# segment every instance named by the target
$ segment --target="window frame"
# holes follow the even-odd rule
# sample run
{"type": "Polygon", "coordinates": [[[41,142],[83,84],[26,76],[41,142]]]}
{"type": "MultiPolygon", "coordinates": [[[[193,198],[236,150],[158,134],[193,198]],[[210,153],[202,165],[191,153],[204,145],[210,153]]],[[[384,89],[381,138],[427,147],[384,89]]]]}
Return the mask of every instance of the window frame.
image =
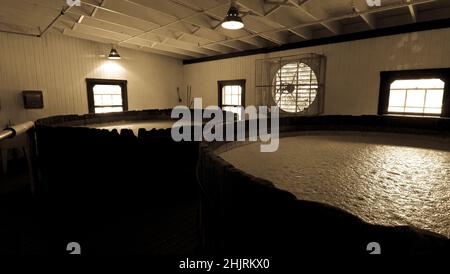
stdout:
{"type": "Polygon", "coordinates": [[[128,111],[127,87],[127,80],[105,79],[86,78],[87,93],[88,105],[88,109],[89,113],[94,113],[95,115],[95,107],[96,109],[94,98],[94,93],[93,89],[95,85],[118,85],[121,87],[122,101],[122,107],[123,111],[128,111]]]}
{"type": "Polygon", "coordinates": [[[222,80],[218,81],[218,105],[221,109],[225,106],[235,107],[239,105],[223,105],[222,100],[222,90],[224,86],[233,85],[237,85],[241,86],[241,105],[244,109],[246,105],[245,102],[245,93],[246,79],[239,79],[237,80],[222,80]]]}
{"type": "Polygon", "coordinates": [[[450,117],[450,68],[440,68],[436,69],[424,69],[412,70],[390,71],[384,71],[380,72],[380,82],[379,94],[378,115],[391,115],[433,117],[450,117]],[[388,112],[390,92],[390,87],[393,82],[397,80],[408,80],[429,79],[438,78],[445,82],[444,89],[442,109],[441,114],[422,113],[398,112],[388,112]]]}

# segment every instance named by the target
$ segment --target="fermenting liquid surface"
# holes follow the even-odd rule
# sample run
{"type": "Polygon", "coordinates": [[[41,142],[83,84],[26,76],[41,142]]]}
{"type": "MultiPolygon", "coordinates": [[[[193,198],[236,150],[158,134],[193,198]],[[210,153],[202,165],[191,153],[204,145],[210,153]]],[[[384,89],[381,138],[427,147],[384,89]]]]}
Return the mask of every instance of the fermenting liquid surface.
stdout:
{"type": "Polygon", "coordinates": [[[300,199],[322,202],[341,208],[358,216],[369,223],[389,225],[410,225],[435,232],[450,237],[450,144],[449,140],[408,135],[378,133],[312,133],[315,135],[303,135],[281,138],[278,151],[271,153],[260,153],[260,143],[254,143],[238,147],[220,154],[221,157],[238,168],[248,173],[271,181],[279,188],[290,192],[300,199]]]}
{"type": "Polygon", "coordinates": [[[156,120],[154,121],[144,121],[140,122],[130,121],[123,121],[111,123],[92,124],[85,127],[110,130],[117,129],[118,133],[123,129],[128,129],[132,130],[136,137],[140,128],[143,128],[147,130],[156,129],[162,129],[171,128],[174,122],[169,120],[156,120]]]}
{"type": "MultiPolygon", "coordinates": [[[[134,135],[138,136],[139,129],[142,128],[147,130],[158,129],[170,129],[176,122],[172,120],[147,120],[145,121],[122,121],[107,123],[103,123],[93,124],[82,126],[85,127],[110,130],[116,129],[119,133],[123,129],[129,129],[133,131],[134,135]]],[[[176,121],[177,126],[191,125],[198,126],[202,124],[194,121],[191,122],[179,120],[181,121],[176,121]]]]}

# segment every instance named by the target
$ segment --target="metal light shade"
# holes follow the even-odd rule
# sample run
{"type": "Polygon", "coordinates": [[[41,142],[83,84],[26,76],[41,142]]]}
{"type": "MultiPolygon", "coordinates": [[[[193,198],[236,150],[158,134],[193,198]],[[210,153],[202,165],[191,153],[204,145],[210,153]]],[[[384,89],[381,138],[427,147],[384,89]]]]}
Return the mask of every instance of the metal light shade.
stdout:
{"type": "Polygon", "coordinates": [[[221,25],[222,27],[226,29],[235,30],[240,29],[244,27],[244,24],[242,20],[239,16],[239,13],[237,8],[233,6],[231,6],[227,13],[227,14],[224,20],[221,25]]]}
{"type": "Polygon", "coordinates": [[[108,59],[116,60],[121,59],[121,58],[117,50],[113,48],[112,48],[108,56],[108,59]]]}

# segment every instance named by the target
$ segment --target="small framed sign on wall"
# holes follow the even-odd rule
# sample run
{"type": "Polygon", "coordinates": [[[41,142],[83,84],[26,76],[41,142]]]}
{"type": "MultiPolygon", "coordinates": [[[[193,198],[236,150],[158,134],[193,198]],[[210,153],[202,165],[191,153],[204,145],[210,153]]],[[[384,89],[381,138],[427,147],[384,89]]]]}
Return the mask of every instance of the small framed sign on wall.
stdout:
{"type": "Polygon", "coordinates": [[[35,91],[27,90],[22,92],[24,107],[26,109],[41,109],[44,107],[43,100],[43,95],[42,91],[35,91]]]}

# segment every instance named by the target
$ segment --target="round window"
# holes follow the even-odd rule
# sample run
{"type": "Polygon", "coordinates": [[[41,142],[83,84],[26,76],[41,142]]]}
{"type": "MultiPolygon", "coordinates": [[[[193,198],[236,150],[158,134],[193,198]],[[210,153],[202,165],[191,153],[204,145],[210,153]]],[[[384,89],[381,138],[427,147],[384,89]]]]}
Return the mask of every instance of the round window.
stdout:
{"type": "Polygon", "coordinates": [[[302,112],[304,109],[309,107],[314,101],[316,97],[318,89],[318,83],[317,78],[313,70],[307,64],[300,62],[294,62],[283,65],[277,72],[273,80],[273,97],[276,104],[284,111],[293,113],[302,112]]]}

